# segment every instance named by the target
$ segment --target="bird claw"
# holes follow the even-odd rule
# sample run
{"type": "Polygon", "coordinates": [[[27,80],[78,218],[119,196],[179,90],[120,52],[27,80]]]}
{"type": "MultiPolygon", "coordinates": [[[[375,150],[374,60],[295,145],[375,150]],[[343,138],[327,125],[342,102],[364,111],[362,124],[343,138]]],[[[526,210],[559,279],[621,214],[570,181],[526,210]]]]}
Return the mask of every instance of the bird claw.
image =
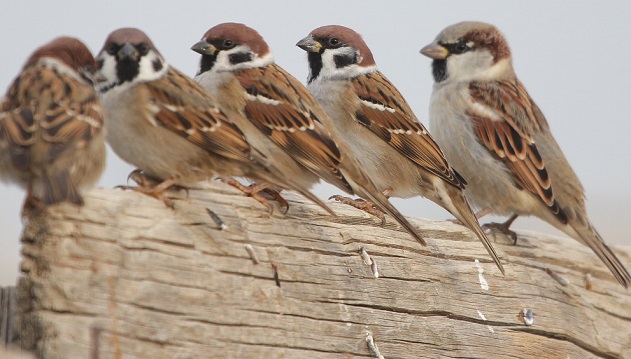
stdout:
{"type": "Polygon", "coordinates": [[[289,205],[287,201],[283,198],[279,191],[270,188],[266,188],[261,191],[271,196],[271,197],[276,201],[280,204],[281,208],[284,208],[283,213],[283,215],[287,213],[289,209],[289,205]]]}
{"type": "Polygon", "coordinates": [[[267,208],[270,215],[272,215],[274,210],[273,206],[269,202],[269,200],[259,193],[266,193],[271,196],[282,206],[280,207],[286,207],[285,214],[287,211],[289,206],[287,202],[278,192],[268,188],[271,184],[266,182],[260,183],[256,183],[246,186],[241,183],[233,178],[221,178],[221,181],[239,190],[248,196],[254,199],[263,205],[267,208]]]}
{"type": "Polygon", "coordinates": [[[380,210],[371,202],[360,198],[354,199],[346,197],[339,195],[334,195],[328,198],[330,200],[332,199],[342,203],[364,211],[380,219],[383,226],[386,223],[385,214],[380,210]]]}
{"type": "Polygon", "coordinates": [[[505,223],[488,223],[481,226],[481,227],[486,230],[487,229],[499,232],[507,236],[513,240],[513,245],[517,244],[517,233],[509,229],[510,224],[508,225],[505,223]]]}
{"type": "MultiPolygon", "coordinates": [[[[163,181],[153,177],[146,175],[143,171],[139,169],[135,169],[129,174],[127,178],[128,183],[130,179],[133,181],[140,187],[146,188],[150,188],[159,186],[163,181]]],[[[173,190],[178,191],[185,190],[187,198],[189,195],[189,189],[187,188],[173,183],[167,188],[173,190]]],[[[119,188],[122,186],[118,186],[115,188],[119,188]]]]}

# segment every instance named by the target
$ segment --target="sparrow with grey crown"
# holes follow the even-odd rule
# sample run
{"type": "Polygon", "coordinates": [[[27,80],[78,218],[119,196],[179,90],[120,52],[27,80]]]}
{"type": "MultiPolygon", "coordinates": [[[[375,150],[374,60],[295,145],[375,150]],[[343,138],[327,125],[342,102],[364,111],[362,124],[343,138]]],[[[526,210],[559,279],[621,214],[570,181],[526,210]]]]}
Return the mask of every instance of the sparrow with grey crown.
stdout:
{"type": "Polygon", "coordinates": [[[494,226],[506,232],[517,216],[533,215],[549,223],[578,241],[590,247],[624,287],[628,288],[631,283],[631,275],[599,235],[587,217],[583,187],[552,135],[546,119],[514,73],[510,49],[504,37],[496,27],[482,22],[462,22],[445,28],[432,43],[422,48],[421,53],[433,59],[432,70],[435,82],[430,104],[430,128],[451,163],[469,183],[465,192],[468,199],[479,208],[490,208],[497,214],[511,216],[506,223],[494,226]]]}
{"type": "Polygon", "coordinates": [[[59,37],[34,51],[17,77],[10,86],[6,95],[0,104],[0,178],[27,188],[27,195],[23,209],[41,208],[64,201],[80,205],[84,203],[80,191],[95,185],[105,167],[104,112],[92,84],[92,74],[95,68],[95,60],[86,46],[77,39],[69,37],[59,37]]]}
{"type": "Polygon", "coordinates": [[[274,160],[274,164],[282,171],[288,173],[305,187],[309,187],[321,178],[348,193],[355,193],[372,201],[398,221],[414,238],[423,243],[423,239],[412,226],[374,185],[343,141],[341,136],[335,132],[330,119],[305,87],[295,78],[275,63],[270,48],[259,33],[245,25],[234,23],[224,23],[209,29],[200,41],[191,48],[203,55],[196,79],[214,94],[229,110],[237,124],[243,128],[247,138],[258,148],[274,160]]]}
{"type": "Polygon", "coordinates": [[[358,33],[346,27],[335,25],[316,28],[296,45],[308,52],[309,71],[308,88],[328,113],[337,132],[341,133],[345,142],[380,191],[392,197],[407,198],[420,195],[431,200],[447,210],[476,234],[502,273],[504,269],[490,241],[482,230],[463,193],[463,189],[466,183],[447,161],[440,148],[417,118],[399,91],[377,68],[371,51],[358,33]]]}

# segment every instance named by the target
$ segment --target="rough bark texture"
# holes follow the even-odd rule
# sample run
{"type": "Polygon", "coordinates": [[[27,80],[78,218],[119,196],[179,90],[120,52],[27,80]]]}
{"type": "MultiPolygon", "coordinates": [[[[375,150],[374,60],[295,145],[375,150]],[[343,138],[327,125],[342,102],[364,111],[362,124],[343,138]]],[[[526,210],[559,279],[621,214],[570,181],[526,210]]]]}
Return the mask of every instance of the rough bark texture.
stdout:
{"type": "MultiPolygon", "coordinates": [[[[478,357],[549,358],[631,357],[631,297],[589,250],[572,240],[521,231],[517,247],[499,233],[495,244],[508,272],[502,276],[471,232],[456,224],[413,219],[430,245],[423,248],[389,219],[385,227],[376,219],[347,206],[330,204],[339,216],[333,217],[294,194],[286,194],[291,206],[287,216],[277,211],[272,216],[257,202],[217,182],[188,192],[168,193],[176,202],[175,210],[148,196],[104,188],[89,192],[82,210],[66,204],[49,209],[47,214],[30,216],[23,235],[23,275],[18,284],[17,345],[43,358],[359,358],[377,357],[394,358],[478,357]],[[215,212],[229,227],[223,231],[207,213],[207,208],[215,212]],[[525,307],[534,313],[534,324],[526,325],[520,315],[525,307]],[[584,276],[591,273],[591,290],[586,289],[584,276]],[[556,281],[546,268],[563,277],[556,281]]],[[[621,260],[631,267],[631,249],[616,248],[621,260]]],[[[420,198],[419,205],[434,205],[420,198]]]]}

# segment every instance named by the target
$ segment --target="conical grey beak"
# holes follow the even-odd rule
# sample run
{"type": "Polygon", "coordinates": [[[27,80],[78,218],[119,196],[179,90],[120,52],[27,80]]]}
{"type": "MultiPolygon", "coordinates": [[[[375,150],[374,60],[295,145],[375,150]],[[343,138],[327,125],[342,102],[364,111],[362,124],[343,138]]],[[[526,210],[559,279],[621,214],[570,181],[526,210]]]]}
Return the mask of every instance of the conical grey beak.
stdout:
{"type": "Polygon", "coordinates": [[[437,60],[442,60],[446,59],[449,55],[449,51],[444,47],[434,42],[424,47],[420,50],[420,53],[430,58],[437,60]]]}
{"type": "Polygon", "coordinates": [[[117,54],[118,59],[121,60],[125,60],[138,61],[140,53],[139,52],[134,46],[129,43],[125,43],[119,50],[117,54]]]}
{"type": "Polygon", "coordinates": [[[192,46],[191,49],[192,50],[200,54],[205,55],[215,55],[217,51],[217,48],[213,45],[209,43],[205,40],[201,40],[192,46]]]}
{"type": "Polygon", "coordinates": [[[310,35],[300,40],[296,45],[297,46],[304,50],[308,52],[320,52],[322,46],[318,41],[314,40],[312,36],[310,35]]]}

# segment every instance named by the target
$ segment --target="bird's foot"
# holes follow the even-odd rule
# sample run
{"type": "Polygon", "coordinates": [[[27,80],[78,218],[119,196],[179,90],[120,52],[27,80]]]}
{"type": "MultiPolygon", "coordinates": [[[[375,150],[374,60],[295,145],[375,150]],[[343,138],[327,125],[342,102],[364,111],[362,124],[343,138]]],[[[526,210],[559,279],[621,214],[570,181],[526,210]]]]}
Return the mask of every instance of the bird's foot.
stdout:
{"type": "Polygon", "coordinates": [[[220,178],[223,182],[234,187],[263,205],[268,209],[270,215],[273,214],[274,209],[267,198],[261,194],[261,192],[270,196],[279,203],[281,207],[285,207],[285,211],[283,213],[287,212],[289,206],[286,200],[281,196],[279,192],[269,188],[272,184],[266,182],[256,183],[246,186],[235,179],[230,177],[231,178],[220,178]]]}
{"type": "Polygon", "coordinates": [[[496,231],[501,233],[507,236],[513,240],[513,245],[517,245],[517,234],[513,231],[509,229],[509,228],[518,216],[513,214],[506,222],[500,223],[491,223],[485,224],[481,226],[483,229],[487,229],[496,231]]]}
{"type": "Polygon", "coordinates": [[[277,190],[270,188],[265,188],[260,192],[262,192],[268,195],[277,202],[278,202],[280,206],[284,209],[282,214],[286,214],[288,212],[289,206],[288,202],[281,195],[279,190],[277,190]]]}
{"type": "MultiPolygon", "coordinates": [[[[138,186],[148,188],[155,187],[161,184],[163,181],[157,178],[147,175],[141,169],[136,169],[130,173],[127,178],[127,181],[131,180],[135,182],[138,186]]],[[[186,191],[187,198],[189,193],[187,188],[173,183],[167,188],[170,190],[180,191],[182,190],[186,191]]]]}
{"type": "Polygon", "coordinates": [[[133,186],[117,186],[115,187],[124,190],[128,190],[141,193],[155,198],[162,201],[166,206],[171,208],[175,208],[174,201],[164,196],[164,191],[170,188],[182,189],[182,187],[175,185],[175,179],[172,178],[155,184],[155,179],[151,179],[152,182],[149,182],[150,177],[145,176],[141,174],[139,175],[144,177],[139,182],[133,177],[136,170],[129,175],[134,181],[138,183],[139,187],[133,186]]]}
{"type": "Polygon", "coordinates": [[[380,219],[382,223],[382,225],[386,223],[385,214],[379,209],[371,202],[360,198],[354,199],[346,197],[339,195],[334,195],[328,199],[333,199],[344,204],[349,205],[356,208],[364,211],[380,219]]]}

